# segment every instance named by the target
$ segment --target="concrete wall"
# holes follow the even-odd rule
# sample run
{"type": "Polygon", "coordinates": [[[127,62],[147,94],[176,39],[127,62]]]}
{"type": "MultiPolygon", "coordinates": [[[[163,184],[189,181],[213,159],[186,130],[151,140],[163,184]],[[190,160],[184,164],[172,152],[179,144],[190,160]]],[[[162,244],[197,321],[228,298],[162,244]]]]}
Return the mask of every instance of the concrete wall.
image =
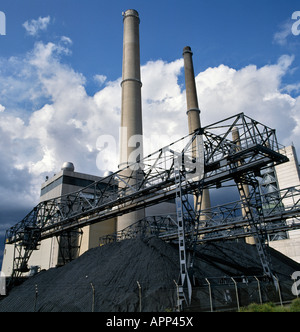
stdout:
{"type": "Polygon", "coordinates": [[[275,168],[278,180],[279,186],[282,189],[295,186],[300,185],[300,181],[299,168],[298,160],[295,149],[293,146],[289,146],[282,150],[281,149],[281,153],[285,155],[289,158],[289,162],[276,166],[275,168]]]}
{"type": "MultiPolygon", "coordinates": [[[[275,169],[280,189],[283,189],[300,185],[300,177],[299,166],[296,152],[294,146],[288,146],[280,152],[284,154],[289,158],[289,162],[276,166],[275,169]]],[[[288,239],[275,241],[270,242],[270,247],[275,249],[299,263],[300,263],[300,230],[296,230],[294,231],[288,232],[288,239]]],[[[293,203],[287,199],[282,202],[286,205],[293,203]]]]}
{"type": "MultiPolygon", "coordinates": [[[[41,185],[41,193],[40,202],[52,199],[81,189],[90,183],[101,180],[101,177],[66,170],[62,170],[41,185]],[[77,183],[81,185],[73,185],[77,183]],[[69,184],[71,182],[74,184],[69,184]]],[[[59,261],[59,245],[56,237],[44,240],[40,244],[39,249],[33,252],[28,263],[28,267],[33,266],[38,266],[42,269],[49,269],[57,266],[59,261]]],[[[116,219],[110,219],[110,220],[89,226],[83,228],[82,247],[80,250],[80,255],[86,251],[99,245],[99,238],[102,236],[114,233],[116,229],[116,219]]],[[[14,255],[14,245],[6,245],[5,247],[3,259],[2,270],[6,276],[10,276],[12,272],[14,255]]]]}
{"type": "Polygon", "coordinates": [[[70,193],[75,192],[85,187],[94,182],[99,181],[102,179],[101,177],[75,172],[65,170],[61,170],[60,172],[55,175],[50,179],[44,182],[41,187],[41,193],[40,202],[48,200],[70,193]],[[82,185],[76,185],[68,183],[67,178],[71,183],[72,179],[79,182],[82,185]],[[42,193],[46,191],[46,193],[42,193]]]}
{"type": "Polygon", "coordinates": [[[14,249],[14,245],[5,245],[4,253],[3,258],[2,267],[1,271],[3,272],[5,276],[10,276],[12,273],[13,261],[14,249]]]}
{"type": "Polygon", "coordinates": [[[80,255],[92,248],[95,248],[99,246],[99,238],[107,235],[114,234],[116,231],[116,226],[117,218],[113,218],[115,219],[110,219],[105,221],[88,226],[84,227],[83,230],[83,234],[82,241],[80,249],[80,255]]]}
{"type": "Polygon", "coordinates": [[[298,231],[293,231],[288,233],[290,238],[285,240],[277,240],[279,241],[270,242],[270,246],[285,255],[297,262],[300,263],[300,232],[298,231]]]}

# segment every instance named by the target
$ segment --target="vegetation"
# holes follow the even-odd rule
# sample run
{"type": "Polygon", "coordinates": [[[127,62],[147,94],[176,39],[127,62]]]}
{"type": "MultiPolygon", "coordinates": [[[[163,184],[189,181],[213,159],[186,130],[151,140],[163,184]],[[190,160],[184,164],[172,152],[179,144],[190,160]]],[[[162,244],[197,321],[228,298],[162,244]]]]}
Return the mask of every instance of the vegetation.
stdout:
{"type": "Polygon", "coordinates": [[[275,303],[256,304],[252,304],[247,307],[243,308],[241,308],[240,312],[300,312],[300,298],[296,298],[290,305],[286,306],[280,306],[273,304],[275,303]]]}

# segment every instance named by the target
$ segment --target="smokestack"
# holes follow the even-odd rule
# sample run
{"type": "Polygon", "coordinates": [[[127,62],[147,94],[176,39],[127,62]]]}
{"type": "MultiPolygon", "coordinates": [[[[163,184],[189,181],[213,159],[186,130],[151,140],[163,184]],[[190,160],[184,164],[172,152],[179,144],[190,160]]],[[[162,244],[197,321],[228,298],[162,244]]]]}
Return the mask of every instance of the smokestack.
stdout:
{"type": "MultiPolygon", "coordinates": [[[[188,46],[183,49],[184,66],[185,74],[186,93],[187,111],[188,118],[189,134],[191,134],[196,130],[201,128],[200,115],[200,110],[198,104],[198,100],[195,79],[193,62],[192,58],[193,54],[190,47],[188,46]]],[[[201,210],[209,209],[211,206],[209,191],[208,189],[204,189],[202,195],[201,210]]],[[[196,207],[196,201],[195,204],[196,207]]]]}
{"type": "MultiPolygon", "coordinates": [[[[122,127],[121,145],[120,168],[128,165],[128,163],[133,163],[137,161],[133,156],[135,155],[136,146],[132,144],[127,145],[129,140],[136,135],[143,135],[142,124],[142,112],[141,89],[142,85],[140,71],[140,54],[139,31],[139,27],[140,21],[138,12],[134,10],[127,10],[123,15],[124,28],[123,47],[123,70],[121,87],[122,85],[122,98],[121,129],[122,127]]],[[[142,151],[142,147],[140,147],[141,153],[142,151]]]]}
{"type": "MultiPolygon", "coordinates": [[[[123,13],[124,32],[123,41],[123,61],[122,84],[121,82],[122,92],[121,123],[120,142],[120,161],[119,168],[121,169],[140,161],[143,157],[143,142],[142,137],[143,133],[142,124],[142,107],[141,90],[142,86],[140,70],[140,53],[139,30],[140,19],[137,10],[130,9],[123,13]]],[[[118,218],[118,230],[122,230],[146,216],[144,210],[139,210],[125,215],[118,218]]],[[[134,188],[138,183],[141,177],[141,170],[133,171],[129,168],[122,173],[132,177],[130,186],[134,188]]],[[[121,188],[123,183],[120,183],[121,188]]]]}
{"type": "Polygon", "coordinates": [[[193,54],[190,47],[188,46],[183,49],[184,64],[185,74],[186,94],[187,110],[189,130],[190,134],[201,127],[200,118],[200,110],[198,104],[197,92],[196,87],[193,62],[192,58],[193,54]]]}

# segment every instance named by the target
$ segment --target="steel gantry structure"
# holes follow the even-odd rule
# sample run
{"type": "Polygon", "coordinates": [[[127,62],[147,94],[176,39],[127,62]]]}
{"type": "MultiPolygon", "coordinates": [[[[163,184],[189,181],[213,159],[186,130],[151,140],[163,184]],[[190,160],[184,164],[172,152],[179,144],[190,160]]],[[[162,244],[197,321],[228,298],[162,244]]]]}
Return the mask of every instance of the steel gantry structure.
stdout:
{"type": "MultiPolygon", "coordinates": [[[[172,237],[183,237],[189,245],[206,241],[225,240],[253,235],[257,246],[265,274],[271,277],[265,246],[267,232],[278,232],[284,229],[300,228],[298,223],[289,224],[282,221],[297,216],[299,212],[298,200],[289,211],[284,208],[283,201],[272,203],[272,197],[263,196],[259,191],[258,178],[263,168],[277,165],[288,161],[287,157],[280,153],[280,148],[274,130],[241,113],[224,120],[202,128],[190,134],[146,157],[138,163],[128,166],[127,171],[121,170],[79,191],[40,203],[21,221],[6,231],[6,244],[15,244],[15,253],[12,280],[27,270],[27,264],[33,250],[37,249],[40,242],[47,238],[69,234],[83,227],[172,199],[180,202],[181,218],[177,209],[177,217],[157,218],[152,223],[148,218],[129,228],[135,233],[134,227],[145,229],[144,225],[150,225],[147,232],[157,228],[160,238],[168,240],[172,237]],[[200,208],[203,189],[218,188],[233,184],[237,186],[241,198],[240,202],[221,207],[212,208],[207,212],[200,208]],[[232,131],[239,131],[239,140],[233,139],[232,131]],[[270,204],[267,217],[265,206],[270,204]],[[250,188],[249,192],[244,191],[245,186],[250,188]],[[133,176],[137,177],[136,181],[132,181],[133,176]],[[178,228],[174,235],[174,226],[178,228]]],[[[287,191],[279,197],[291,195],[291,190],[287,191]]],[[[185,247],[182,247],[180,256],[184,258],[185,247]]]]}

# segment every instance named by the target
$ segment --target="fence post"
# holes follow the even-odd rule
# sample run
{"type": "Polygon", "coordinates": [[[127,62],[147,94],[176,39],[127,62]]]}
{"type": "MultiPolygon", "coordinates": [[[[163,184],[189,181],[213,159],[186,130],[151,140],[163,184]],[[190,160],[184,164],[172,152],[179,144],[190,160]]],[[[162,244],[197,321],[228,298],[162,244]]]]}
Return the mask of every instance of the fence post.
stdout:
{"type": "Polygon", "coordinates": [[[39,285],[35,284],[35,293],[34,308],[34,312],[36,312],[36,307],[38,296],[38,286],[39,285]]]}
{"type": "Polygon", "coordinates": [[[95,304],[95,289],[93,283],[91,282],[90,284],[92,288],[92,312],[94,312],[95,304]]]}
{"type": "Polygon", "coordinates": [[[237,284],[233,277],[231,277],[232,281],[234,282],[236,294],[237,301],[238,311],[240,311],[240,307],[239,300],[238,291],[237,284]]]}
{"type": "Polygon", "coordinates": [[[138,280],[137,283],[139,290],[139,309],[141,313],[142,311],[142,297],[141,290],[141,286],[138,280]]]}
{"type": "Polygon", "coordinates": [[[179,291],[179,287],[176,281],[174,280],[173,280],[176,286],[177,292],[177,300],[178,312],[180,312],[180,302],[179,291]]]}
{"type": "Polygon", "coordinates": [[[274,277],[277,283],[279,296],[281,306],[283,306],[282,298],[281,293],[279,281],[275,275],[274,277]]]}
{"type": "Polygon", "coordinates": [[[205,279],[208,284],[209,290],[210,303],[211,311],[212,313],[213,311],[212,296],[211,287],[211,285],[208,279],[206,277],[205,279]]]}
{"type": "Polygon", "coordinates": [[[260,304],[262,304],[262,297],[261,292],[260,283],[257,277],[255,275],[254,277],[256,280],[258,284],[258,289],[260,301],[260,304]]]}

